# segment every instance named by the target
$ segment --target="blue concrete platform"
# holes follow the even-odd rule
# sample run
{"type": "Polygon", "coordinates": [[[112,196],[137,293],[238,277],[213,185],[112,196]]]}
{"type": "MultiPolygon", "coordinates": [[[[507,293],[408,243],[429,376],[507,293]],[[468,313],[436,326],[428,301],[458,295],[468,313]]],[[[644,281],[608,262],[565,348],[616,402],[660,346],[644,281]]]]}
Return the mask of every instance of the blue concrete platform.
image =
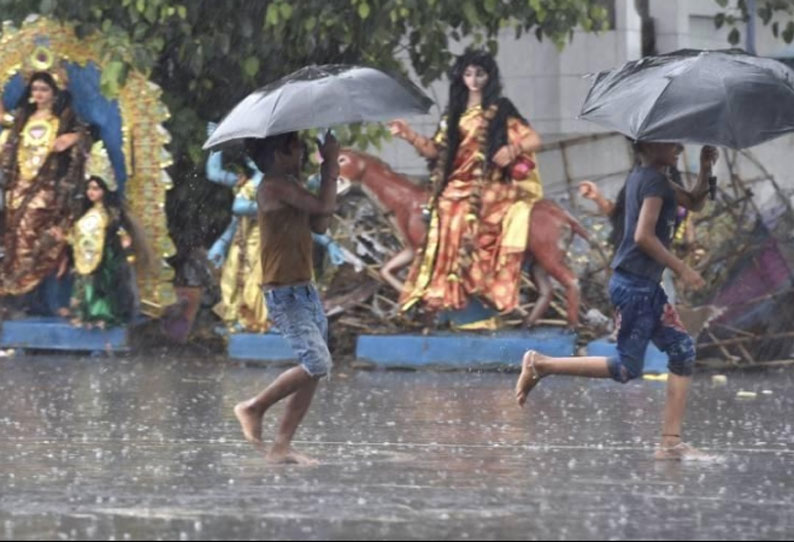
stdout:
{"type": "Polygon", "coordinates": [[[463,326],[486,320],[498,316],[498,312],[492,308],[487,306],[477,297],[471,297],[464,308],[456,310],[448,310],[439,312],[436,317],[436,323],[441,326],[450,325],[454,328],[456,326],[463,326]]]}
{"type": "Polygon", "coordinates": [[[229,336],[228,345],[228,357],[234,359],[243,359],[265,361],[281,362],[287,360],[294,360],[295,356],[289,344],[280,334],[272,333],[257,334],[253,333],[234,333],[229,336]]]}
{"type": "MultiPolygon", "coordinates": [[[[650,343],[646,350],[645,355],[644,374],[665,374],[669,371],[667,367],[668,361],[668,356],[657,348],[653,343],[650,343]]],[[[586,350],[587,355],[612,357],[617,355],[616,343],[610,342],[606,339],[600,339],[587,344],[586,350]]]]}
{"type": "Polygon", "coordinates": [[[9,348],[38,349],[44,350],[92,352],[96,351],[115,352],[125,352],[130,350],[129,340],[126,326],[104,330],[94,329],[90,330],[72,326],[69,321],[62,318],[48,317],[32,317],[27,319],[3,321],[0,333],[0,347],[9,348]]]}
{"type": "Polygon", "coordinates": [[[454,332],[436,333],[431,335],[413,334],[389,335],[360,335],[357,342],[356,358],[379,367],[410,368],[433,366],[463,369],[493,367],[519,367],[524,353],[529,349],[536,349],[553,356],[570,356],[574,354],[576,335],[557,328],[539,328],[528,331],[503,331],[488,333],[472,333],[454,332]]]}

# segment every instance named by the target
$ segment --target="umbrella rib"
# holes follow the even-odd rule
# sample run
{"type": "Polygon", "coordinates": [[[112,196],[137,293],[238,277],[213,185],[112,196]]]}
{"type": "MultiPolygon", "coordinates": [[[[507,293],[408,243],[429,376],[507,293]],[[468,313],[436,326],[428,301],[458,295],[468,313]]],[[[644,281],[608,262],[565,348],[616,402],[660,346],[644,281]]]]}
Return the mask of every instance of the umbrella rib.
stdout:
{"type": "MultiPolygon", "coordinates": [[[[656,98],[654,102],[654,106],[665,94],[669,89],[673,81],[673,77],[667,77],[667,82],[663,90],[659,94],[656,98]]],[[[637,134],[641,134],[646,127],[651,118],[650,111],[638,128],[637,134]]],[[[690,67],[687,69],[691,69],[691,65],[690,67]]]]}
{"type": "MultiPolygon", "coordinates": [[[[667,80],[667,84],[664,86],[664,90],[661,91],[654,102],[654,106],[665,94],[670,89],[670,85],[672,85],[674,77],[679,77],[689,71],[693,70],[695,67],[695,62],[691,62],[691,63],[673,77],[665,76],[667,80]]],[[[640,135],[647,125],[651,118],[651,115],[649,114],[642,123],[637,130],[638,135],[639,133],[640,135]]]]}
{"type": "Polygon", "coordinates": [[[278,105],[281,101],[284,95],[283,88],[285,87],[281,87],[275,90],[276,94],[277,93],[273,102],[274,102],[269,115],[268,116],[267,124],[267,128],[270,128],[271,124],[271,120],[275,113],[276,109],[278,105]]]}
{"type": "Polygon", "coordinates": [[[738,145],[739,141],[738,140],[737,135],[733,121],[732,122],[731,109],[732,109],[728,91],[725,82],[725,78],[722,76],[720,80],[724,90],[724,94],[726,98],[724,107],[727,111],[727,123],[729,124],[731,133],[730,138],[733,144],[731,147],[735,148],[739,148],[738,145]]]}

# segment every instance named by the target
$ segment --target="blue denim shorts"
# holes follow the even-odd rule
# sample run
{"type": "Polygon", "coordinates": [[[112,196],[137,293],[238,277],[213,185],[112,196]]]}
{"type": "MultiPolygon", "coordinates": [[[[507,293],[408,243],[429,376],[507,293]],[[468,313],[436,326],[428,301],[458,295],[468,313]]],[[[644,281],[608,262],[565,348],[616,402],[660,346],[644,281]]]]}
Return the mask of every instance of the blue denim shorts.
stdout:
{"type": "Polygon", "coordinates": [[[667,296],[659,283],[651,279],[615,270],[609,284],[609,292],[611,300],[616,309],[619,328],[617,342],[618,358],[609,358],[609,368],[612,378],[620,382],[625,382],[642,376],[646,348],[651,341],[661,350],[667,354],[669,359],[668,366],[671,373],[682,376],[690,376],[693,372],[695,357],[695,343],[684,327],[675,308],[668,301],[667,296]]]}
{"type": "Polygon", "coordinates": [[[328,323],[318,293],[312,284],[306,285],[277,287],[264,292],[270,319],[275,325],[282,336],[288,341],[299,361],[302,368],[312,377],[320,377],[328,375],[332,367],[332,359],[327,345],[328,335],[328,323]]]}

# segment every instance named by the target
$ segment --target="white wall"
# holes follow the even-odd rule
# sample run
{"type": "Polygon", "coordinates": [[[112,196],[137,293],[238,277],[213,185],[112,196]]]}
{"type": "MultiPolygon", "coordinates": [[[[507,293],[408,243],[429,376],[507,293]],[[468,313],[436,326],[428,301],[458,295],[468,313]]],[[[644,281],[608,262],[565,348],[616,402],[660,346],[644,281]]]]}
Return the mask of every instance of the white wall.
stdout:
{"type": "MultiPolygon", "coordinates": [[[[538,42],[532,33],[516,40],[512,30],[506,29],[499,39],[500,47],[497,59],[502,73],[505,95],[511,99],[547,142],[603,131],[598,125],[576,119],[590,84],[585,75],[615,67],[641,56],[641,20],[635,9],[633,0],[616,0],[615,29],[595,35],[576,30],[571,42],[561,51],[548,41],[538,42]]],[[[715,29],[714,16],[721,9],[714,0],[650,0],[649,9],[655,23],[657,49],[661,54],[681,48],[728,48],[728,28],[715,29]]],[[[579,145],[569,152],[569,172],[576,178],[603,177],[606,190],[609,194],[620,182],[610,180],[608,173],[627,169],[631,162],[625,143],[618,138],[607,142],[602,141],[590,147],[579,145]]],[[[753,149],[781,184],[794,188],[794,177],[790,172],[790,157],[794,136],[782,138],[753,149]]],[[[398,171],[419,177],[427,176],[426,164],[406,142],[394,140],[377,153],[398,171]]],[[[547,193],[557,196],[567,194],[561,152],[556,148],[539,156],[539,166],[547,193]]],[[[446,106],[448,88],[446,80],[440,80],[426,90],[438,103],[431,115],[407,120],[415,129],[428,136],[434,133],[441,111],[446,106]]],[[[760,22],[757,31],[757,52],[763,55],[775,55],[787,49],[782,40],[774,38],[768,27],[761,27],[760,22]]],[[[689,168],[697,169],[697,149],[688,149],[689,168]]],[[[794,56],[794,47],[789,47],[790,56],[794,56]]]]}
{"type": "MultiPolygon", "coordinates": [[[[546,140],[552,140],[574,133],[587,133],[600,131],[599,127],[576,118],[590,84],[585,75],[608,69],[640,56],[640,20],[633,7],[633,0],[616,0],[616,28],[596,35],[576,30],[571,42],[560,52],[548,39],[540,43],[532,33],[516,39],[512,29],[505,29],[499,37],[499,51],[497,59],[502,75],[504,92],[546,140]]],[[[417,176],[425,176],[427,172],[425,161],[417,156],[413,148],[403,141],[387,142],[378,154],[398,171],[417,176]]],[[[424,90],[439,103],[429,116],[407,119],[413,128],[427,136],[434,134],[441,112],[447,103],[448,85],[447,80],[440,80],[424,90]]],[[[455,52],[461,52],[464,47],[461,43],[455,52]]]]}

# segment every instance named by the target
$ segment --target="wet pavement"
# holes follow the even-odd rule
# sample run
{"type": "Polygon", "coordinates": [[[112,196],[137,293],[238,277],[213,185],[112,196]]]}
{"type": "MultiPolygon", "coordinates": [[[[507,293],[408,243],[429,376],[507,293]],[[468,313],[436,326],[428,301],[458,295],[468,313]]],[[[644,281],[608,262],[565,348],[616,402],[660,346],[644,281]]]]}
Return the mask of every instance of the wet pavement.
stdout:
{"type": "MultiPolygon", "coordinates": [[[[794,370],[729,374],[727,385],[715,385],[708,373],[695,377],[685,435],[692,443],[727,455],[723,464],[654,463],[651,456],[664,398],[664,383],[644,381],[624,385],[564,378],[544,380],[531,394],[526,412],[514,406],[511,392],[516,374],[344,371],[322,385],[298,437],[297,447],[321,460],[317,467],[269,466],[242,438],[231,407],[273,379],[279,370],[240,366],[229,361],[36,356],[0,360],[0,538],[42,539],[232,539],[265,538],[332,539],[472,538],[477,539],[791,539],[794,535],[794,370]],[[739,398],[738,391],[758,393],[754,398],[739,398]]],[[[265,435],[272,434],[281,409],[277,407],[265,419],[265,435]]]]}

